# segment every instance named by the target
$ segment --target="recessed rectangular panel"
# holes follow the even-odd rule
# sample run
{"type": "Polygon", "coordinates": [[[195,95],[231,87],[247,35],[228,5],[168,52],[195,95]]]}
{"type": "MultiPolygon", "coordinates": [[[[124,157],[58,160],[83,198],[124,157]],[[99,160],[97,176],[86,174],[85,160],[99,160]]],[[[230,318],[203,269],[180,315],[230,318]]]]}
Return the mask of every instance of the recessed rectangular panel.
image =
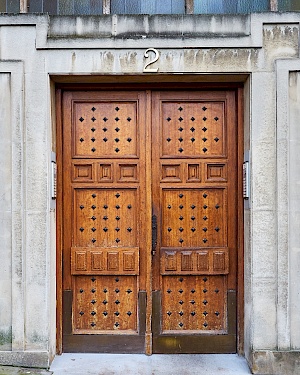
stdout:
{"type": "Polygon", "coordinates": [[[98,181],[101,182],[113,182],[113,164],[108,163],[104,164],[100,163],[98,166],[98,181]]]}
{"type": "Polygon", "coordinates": [[[161,176],[162,174],[161,182],[181,182],[181,165],[179,164],[162,164],[161,167],[161,176]]]}
{"type": "Polygon", "coordinates": [[[136,164],[130,163],[124,164],[126,163],[122,164],[118,164],[118,173],[119,177],[118,181],[121,182],[138,182],[138,165],[136,164]]]}
{"type": "Polygon", "coordinates": [[[200,174],[200,168],[201,168],[200,164],[188,164],[187,167],[187,182],[199,182],[201,181],[200,174]]]}
{"type": "Polygon", "coordinates": [[[84,163],[86,164],[80,163],[73,163],[73,181],[76,182],[93,182],[93,164],[91,163],[84,163]]]}
{"type": "Polygon", "coordinates": [[[108,252],[107,255],[107,270],[110,271],[119,271],[119,253],[117,252],[108,252]]]}
{"type": "Polygon", "coordinates": [[[206,166],[206,181],[209,182],[227,182],[227,164],[223,163],[207,163],[206,166]]]}
{"type": "Polygon", "coordinates": [[[76,271],[86,271],[87,269],[87,251],[75,250],[75,262],[74,266],[76,271]]]}
{"type": "Polygon", "coordinates": [[[91,253],[91,270],[94,271],[104,271],[105,269],[105,259],[104,252],[102,251],[94,251],[92,252],[91,253]]]}
{"type": "Polygon", "coordinates": [[[198,251],[197,254],[197,271],[201,272],[205,272],[205,273],[209,271],[209,255],[208,251],[202,250],[204,251],[198,251]]]}
{"type": "Polygon", "coordinates": [[[227,246],[227,206],[226,189],[214,188],[209,189],[162,189],[162,247],[201,247],[205,246],[209,247],[216,246],[220,247],[227,246]]]}
{"type": "Polygon", "coordinates": [[[220,156],[221,157],[226,155],[226,146],[225,131],[226,133],[224,114],[224,102],[192,102],[188,101],[174,102],[162,101],[161,108],[162,115],[161,119],[162,135],[162,157],[173,157],[182,158],[191,157],[204,158],[220,156]]]}
{"type": "Polygon", "coordinates": [[[138,157],[137,146],[137,102],[103,102],[86,103],[82,102],[74,103],[74,126],[73,130],[74,144],[74,156],[78,157],[95,158],[107,158],[134,157],[138,157]]]}

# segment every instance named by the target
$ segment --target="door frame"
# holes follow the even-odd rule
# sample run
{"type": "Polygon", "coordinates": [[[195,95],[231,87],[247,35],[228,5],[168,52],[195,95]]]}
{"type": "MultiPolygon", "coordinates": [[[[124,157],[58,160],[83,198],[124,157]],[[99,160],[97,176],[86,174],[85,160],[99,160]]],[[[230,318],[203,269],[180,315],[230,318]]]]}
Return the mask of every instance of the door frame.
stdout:
{"type": "MultiPolygon", "coordinates": [[[[239,82],[228,83],[188,82],[190,80],[194,80],[195,76],[185,77],[185,82],[174,82],[174,74],[169,81],[162,84],[157,82],[125,83],[129,81],[130,77],[122,77],[123,81],[107,83],[107,82],[93,84],[79,83],[56,83],[55,88],[56,137],[55,141],[56,145],[57,177],[56,234],[56,344],[56,353],[60,355],[63,351],[62,345],[63,327],[63,308],[62,304],[63,294],[62,285],[63,239],[63,215],[62,204],[63,200],[62,167],[62,155],[63,149],[62,128],[63,124],[62,119],[62,94],[64,90],[85,91],[110,90],[114,91],[121,90],[158,90],[195,90],[199,91],[206,90],[234,90],[236,95],[237,115],[237,154],[238,168],[237,177],[238,185],[237,189],[240,194],[238,200],[238,205],[237,209],[238,213],[238,232],[237,249],[238,253],[237,278],[237,353],[244,354],[244,205],[242,193],[243,182],[242,175],[242,168],[244,157],[244,85],[245,77],[239,82]]],[[[145,354],[152,354],[152,333],[146,330],[145,344],[145,354]]],[[[151,309],[149,304],[146,315],[146,323],[149,328],[151,325],[151,309]]],[[[147,290],[148,296],[147,300],[151,299],[152,293],[150,281],[147,290]]],[[[150,250],[147,262],[148,268],[151,264],[151,256],[150,250]]],[[[150,145],[145,145],[149,152],[150,145]]],[[[151,104],[147,98],[147,105],[151,104]]]]}

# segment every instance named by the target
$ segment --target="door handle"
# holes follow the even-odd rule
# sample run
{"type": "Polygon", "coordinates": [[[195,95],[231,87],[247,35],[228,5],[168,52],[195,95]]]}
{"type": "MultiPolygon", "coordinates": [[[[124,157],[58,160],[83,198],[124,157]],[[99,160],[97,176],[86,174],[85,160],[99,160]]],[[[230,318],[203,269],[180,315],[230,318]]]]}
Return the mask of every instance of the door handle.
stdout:
{"type": "Polygon", "coordinates": [[[157,217],[156,215],[152,215],[152,255],[155,255],[156,251],[157,241],[157,217]]]}

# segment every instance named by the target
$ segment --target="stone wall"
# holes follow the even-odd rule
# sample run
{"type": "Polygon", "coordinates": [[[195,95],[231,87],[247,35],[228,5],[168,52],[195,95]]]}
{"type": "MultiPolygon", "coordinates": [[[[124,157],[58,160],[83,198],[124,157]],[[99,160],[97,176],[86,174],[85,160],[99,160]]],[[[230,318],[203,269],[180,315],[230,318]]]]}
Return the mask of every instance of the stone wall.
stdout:
{"type": "Polygon", "coordinates": [[[244,99],[245,150],[250,150],[251,164],[251,192],[250,207],[245,207],[245,355],[254,373],[275,374],[296,374],[296,366],[300,359],[300,320],[298,312],[300,308],[299,286],[300,282],[299,218],[300,202],[299,185],[300,177],[299,148],[300,88],[299,31],[300,13],[267,13],[244,16],[146,16],[50,17],[44,15],[0,15],[0,157],[2,180],[0,187],[1,233],[0,296],[0,363],[47,367],[55,353],[56,260],[55,251],[55,214],[50,195],[50,172],[51,152],[55,150],[55,117],[54,94],[55,82],[156,82],[176,80],[187,81],[244,82],[244,99]],[[145,49],[152,47],[159,49],[160,57],[153,67],[158,67],[158,73],[143,73],[145,49]]]}

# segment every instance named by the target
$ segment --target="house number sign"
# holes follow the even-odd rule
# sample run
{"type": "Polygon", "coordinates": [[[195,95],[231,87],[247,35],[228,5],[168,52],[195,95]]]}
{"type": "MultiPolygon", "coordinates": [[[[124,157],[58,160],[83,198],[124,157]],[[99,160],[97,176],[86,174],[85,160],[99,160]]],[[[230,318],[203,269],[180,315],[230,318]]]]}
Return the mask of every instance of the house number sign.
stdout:
{"type": "Polygon", "coordinates": [[[144,73],[156,73],[158,72],[158,68],[151,68],[149,67],[157,61],[158,61],[159,57],[159,52],[154,48],[149,48],[145,51],[144,56],[146,59],[150,58],[149,53],[150,51],[154,53],[154,55],[151,60],[146,63],[143,70],[144,73]]]}

